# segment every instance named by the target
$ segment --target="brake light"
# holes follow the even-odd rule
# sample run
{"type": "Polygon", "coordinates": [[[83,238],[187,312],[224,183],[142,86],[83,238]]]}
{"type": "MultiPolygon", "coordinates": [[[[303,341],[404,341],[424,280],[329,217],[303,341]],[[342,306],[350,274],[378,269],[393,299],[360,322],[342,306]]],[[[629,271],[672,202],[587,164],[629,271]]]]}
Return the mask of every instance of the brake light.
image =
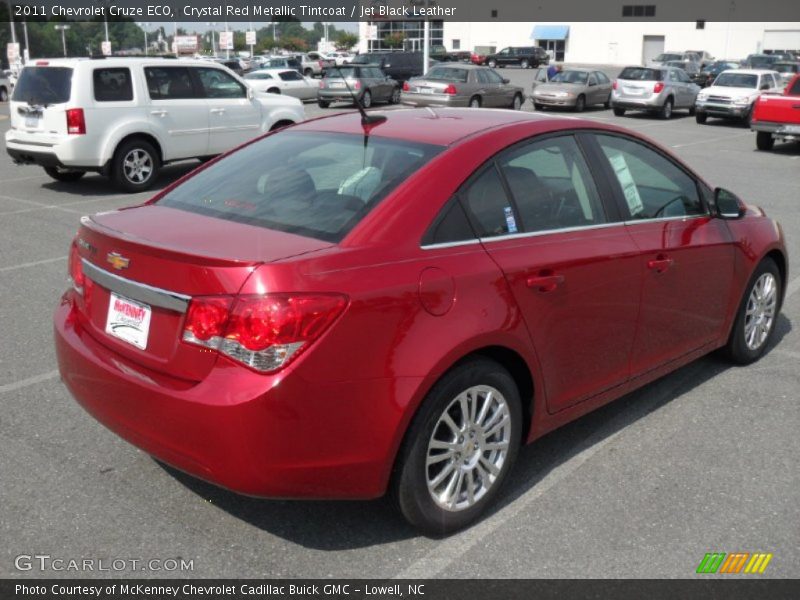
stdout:
{"type": "Polygon", "coordinates": [[[664,88],[664,83],[662,82],[656,82],[654,85],[653,92],[656,93],[660,93],[664,88]]]}
{"type": "Polygon", "coordinates": [[[361,88],[361,84],[360,80],[356,80],[356,81],[353,87],[356,90],[360,90],[361,88]]]}
{"type": "Polygon", "coordinates": [[[457,90],[455,86],[456,85],[450,84],[444,89],[443,93],[449,95],[455,95],[457,94],[457,90]]]}
{"type": "Polygon", "coordinates": [[[317,339],[340,315],[347,303],[346,297],[336,294],[270,294],[262,296],[242,296],[235,298],[226,296],[193,298],[190,304],[183,332],[183,341],[214,349],[236,361],[261,372],[271,372],[284,367],[317,339]]]}
{"type": "Polygon", "coordinates": [[[35,65],[38,66],[47,66],[49,65],[49,61],[36,61],[35,65]]]}
{"type": "Polygon", "coordinates": [[[406,92],[410,90],[409,82],[405,81],[402,86],[402,91],[404,91],[406,92]]]}
{"type": "Polygon", "coordinates": [[[83,109],[77,108],[75,109],[69,109],[66,111],[67,129],[68,134],[77,134],[81,135],[86,133],[86,129],[84,113],[83,109]]]}
{"type": "Polygon", "coordinates": [[[618,81],[616,80],[614,80],[612,84],[612,88],[615,90],[618,89],[618,81]]]}
{"type": "Polygon", "coordinates": [[[321,79],[319,83],[319,88],[322,89],[326,88],[326,84],[325,79],[321,79]]]}
{"type": "Polygon", "coordinates": [[[73,242],[71,246],[69,257],[68,268],[69,280],[74,290],[79,294],[84,294],[85,278],[82,268],[81,258],[78,252],[77,244],[73,242]]]}

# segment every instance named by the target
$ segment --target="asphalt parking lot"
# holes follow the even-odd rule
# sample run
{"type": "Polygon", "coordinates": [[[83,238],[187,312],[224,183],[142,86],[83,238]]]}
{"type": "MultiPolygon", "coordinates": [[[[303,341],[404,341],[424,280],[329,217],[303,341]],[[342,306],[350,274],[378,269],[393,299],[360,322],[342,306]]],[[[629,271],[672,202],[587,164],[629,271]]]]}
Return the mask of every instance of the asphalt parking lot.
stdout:
{"type": "MultiPolygon", "coordinates": [[[[733,368],[717,356],[708,356],[524,448],[501,501],[479,525],[443,540],[420,537],[399,518],[387,501],[359,502],[266,501],[237,496],[164,467],[97,424],[72,400],[58,378],[51,338],[51,314],[66,284],[66,254],[81,215],[140,203],[151,194],[121,195],[96,174],[71,184],[53,182],[40,168],[15,166],[3,151],[0,155],[0,361],[0,577],[90,576],[94,573],[17,571],[14,558],[22,554],[45,554],[66,559],[192,559],[194,577],[473,577],[527,577],[670,578],[691,577],[706,552],[768,552],[774,555],[764,577],[796,577],[800,569],[800,471],[797,460],[800,455],[800,333],[800,277],[792,271],[775,343],[761,361],[747,368],[733,368]]],[[[713,184],[729,188],[782,222],[792,262],[800,255],[800,212],[797,201],[800,144],[776,146],[774,152],[756,152],[754,134],[743,126],[712,120],[704,127],[680,111],[670,122],[639,115],[620,118],[600,108],[585,111],[585,118],[616,123],[641,132],[671,148],[713,184]]],[[[169,183],[197,163],[165,167],[160,184],[169,183]]],[[[502,73],[529,88],[533,72],[508,69],[502,73]]],[[[0,133],[8,130],[8,105],[0,104],[0,133]]],[[[308,116],[334,112],[307,105],[308,116]]],[[[147,571],[137,576],[163,576],[167,573],[147,571]]]]}

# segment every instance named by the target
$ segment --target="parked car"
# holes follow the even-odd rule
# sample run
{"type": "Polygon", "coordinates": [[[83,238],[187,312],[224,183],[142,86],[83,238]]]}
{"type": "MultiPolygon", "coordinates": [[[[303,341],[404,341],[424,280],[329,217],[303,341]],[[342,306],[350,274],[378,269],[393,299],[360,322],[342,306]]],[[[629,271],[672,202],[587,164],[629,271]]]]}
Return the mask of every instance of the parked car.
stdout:
{"type": "Polygon", "coordinates": [[[746,123],[750,122],[753,104],[762,92],[779,93],[783,88],[779,73],[769,70],[755,70],[740,69],[721,73],[715,80],[713,85],[701,91],[697,98],[695,115],[697,123],[704,124],[709,116],[721,118],[742,120],[746,123]]]}
{"type": "Polygon", "coordinates": [[[334,60],[336,65],[340,66],[342,65],[349,64],[352,59],[353,59],[355,55],[347,52],[335,52],[330,55],[334,60]]]}
{"type": "Polygon", "coordinates": [[[600,104],[609,107],[612,88],[612,82],[603,72],[596,70],[576,68],[570,68],[558,72],[547,82],[538,83],[534,88],[532,100],[535,108],[539,110],[552,107],[566,107],[581,112],[588,106],[600,104]]]}
{"type": "Polygon", "coordinates": [[[297,99],[272,95],[255,95],[239,77],[221,65],[212,62],[189,60],[178,61],[156,58],[108,58],[103,60],[83,59],[37,60],[24,68],[10,102],[11,129],[5,134],[7,152],[15,162],[41,165],[53,179],[66,182],[75,181],[91,170],[108,176],[123,190],[131,192],[146,190],[155,183],[161,166],[170,162],[192,158],[205,158],[225,152],[263,133],[300,121],[305,118],[303,106],[297,99]]]}
{"type": "Polygon", "coordinates": [[[476,52],[472,52],[470,55],[470,61],[472,64],[481,65],[481,66],[486,64],[486,55],[481,53],[476,52]]]}
{"type": "MultiPolygon", "coordinates": [[[[401,84],[413,77],[422,75],[425,70],[423,67],[424,63],[424,56],[422,52],[370,52],[357,55],[350,62],[351,65],[378,65],[383,72],[401,84]]],[[[429,66],[436,63],[434,61],[430,61],[429,66]]]]}
{"type": "Polygon", "coordinates": [[[303,76],[294,69],[262,69],[245,74],[244,79],[248,86],[259,92],[282,94],[304,100],[311,100],[316,99],[319,85],[313,78],[303,76]]]}
{"type": "Polygon", "coordinates": [[[427,533],[450,533],[475,521],[500,495],[521,446],[718,348],[737,364],[756,362],[773,342],[787,283],[787,254],[781,225],[720,187],[715,189],[680,159],[640,134],[592,120],[549,118],[517,111],[389,110],[367,128],[355,112],[303,123],[257,140],[200,169],[143,205],[84,217],[69,251],[70,285],[56,305],[54,319],[55,352],[61,379],[81,406],[116,434],[179,470],[247,496],[367,499],[389,493],[408,521],[427,533]]]}
{"type": "Polygon", "coordinates": [[[742,66],[748,69],[762,69],[771,70],[774,63],[781,62],[781,58],[777,55],[767,54],[750,54],[745,60],[742,66]]]}
{"type": "Polygon", "coordinates": [[[682,69],[689,77],[694,82],[695,77],[697,77],[701,71],[701,66],[699,62],[683,61],[667,61],[663,66],[682,69]]]}
{"type": "Polygon", "coordinates": [[[784,86],[788,84],[795,75],[800,72],[800,63],[796,62],[776,62],[771,67],[771,69],[779,73],[784,86]]]}
{"type": "Polygon", "coordinates": [[[537,46],[528,46],[524,47],[507,47],[494,54],[486,55],[485,64],[492,68],[498,67],[503,68],[507,66],[518,66],[525,69],[549,64],[550,58],[545,49],[537,46]]]}
{"type": "Polygon", "coordinates": [[[683,70],[672,67],[659,67],[653,68],[633,66],[624,68],[613,84],[612,88],[611,105],[616,116],[623,116],[627,110],[644,110],[656,114],[665,119],[671,118],[674,109],[689,109],[690,115],[694,113],[695,100],[701,88],[692,82],[683,70]]]}
{"type": "Polygon", "coordinates": [[[302,74],[307,77],[313,77],[317,76],[321,77],[326,69],[337,64],[334,58],[315,51],[300,55],[301,69],[302,74]]]}
{"type": "Polygon", "coordinates": [[[475,108],[511,108],[519,111],[525,99],[524,91],[522,87],[512,85],[492,69],[471,64],[453,63],[443,63],[431,68],[425,76],[410,79],[402,85],[401,103],[417,106],[455,106],[475,108]]]}
{"type": "Polygon", "coordinates": [[[738,69],[740,65],[738,63],[731,61],[715,61],[705,66],[698,75],[689,77],[701,87],[706,87],[710,86],[718,75],[724,71],[738,69]]]}
{"type": "Polygon", "coordinates": [[[715,58],[711,54],[705,51],[690,50],[686,52],[692,53],[698,56],[701,67],[701,69],[714,62],[715,58]]]}
{"type": "Polygon", "coordinates": [[[800,111],[798,107],[800,103],[800,75],[796,74],[785,88],[782,95],[766,94],[760,95],[754,104],[750,125],[751,129],[757,132],[756,139],[756,145],[759,150],[771,150],[776,140],[783,141],[800,141],[800,111]]]}
{"type": "Polygon", "coordinates": [[[431,46],[430,57],[432,59],[441,62],[464,62],[468,63],[471,62],[472,53],[468,51],[458,50],[449,51],[443,46],[431,46]]]}
{"type": "Polygon", "coordinates": [[[227,68],[241,77],[244,73],[245,69],[244,69],[240,60],[238,59],[219,59],[217,62],[227,68]]]}
{"type": "Polygon", "coordinates": [[[650,61],[648,62],[647,66],[656,67],[664,65],[668,62],[677,61],[684,63],[689,62],[694,62],[698,63],[701,62],[701,58],[697,53],[689,51],[683,52],[666,52],[660,54],[650,61]]]}
{"type": "Polygon", "coordinates": [[[297,58],[291,57],[278,57],[274,56],[260,63],[260,69],[292,69],[303,75],[304,70],[301,62],[297,58]]]}
{"type": "Polygon", "coordinates": [[[400,100],[400,84],[395,80],[387,75],[376,65],[352,64],[328,69],[319,84],[317,92],[317,100],[319,107],[326,108],[333,102],[345,102],[354,103],[357,99],[364,108],[369,108],[375,102],[387,102],[396,105],[400,100]]]}
{"type": "Polygon", "coordinates": [[[11,85],[9,79],[4,74],[0,73],[0,102],[8,102],[11,92],[11,85]]]}

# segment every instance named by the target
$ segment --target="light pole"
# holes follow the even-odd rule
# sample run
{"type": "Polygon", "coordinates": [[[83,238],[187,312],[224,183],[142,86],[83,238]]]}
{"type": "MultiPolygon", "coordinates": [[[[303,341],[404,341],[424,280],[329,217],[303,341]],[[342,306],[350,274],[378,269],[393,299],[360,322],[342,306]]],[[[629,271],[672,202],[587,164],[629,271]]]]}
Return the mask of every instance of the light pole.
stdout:
{"type": "Polygon", "coordinates": [[[143,23],[139,24],[141,25],[144,35],[144,55],[147,56],[148,54],[148,41],[147,28],[149,25],[149,23],[143,23]]]}
{"type": "Polygon", "coordinates": [[[23,53],[23,63],[27,63],[30,57],[28,32],[26,20],[23,20],[23,28],[25,45],[25,49],[23,53]]]}
{"type": "Polygon", "coordinates": [[[55,25],[55,29],[61,31],[62,43],[64,57],[67,57],[67,52],[65,36],[65,31],[70,29],[70,25],[65,24],[55,25]]]}
{"type": "Polygon", "coordinates": [[[215,59],[217,55],[215,36],[216,22],[210,22],[206,24],[212,27],[211,32],[212,54],[215,59]]]}

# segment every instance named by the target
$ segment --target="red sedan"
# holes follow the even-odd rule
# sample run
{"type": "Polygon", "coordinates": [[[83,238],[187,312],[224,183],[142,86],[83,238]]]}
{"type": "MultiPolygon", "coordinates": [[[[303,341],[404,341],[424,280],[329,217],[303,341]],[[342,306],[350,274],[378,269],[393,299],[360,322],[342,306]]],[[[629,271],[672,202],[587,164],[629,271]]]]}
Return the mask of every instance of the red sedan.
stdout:
{"type": "Polygon", "coordinates": [[[713,188],[669,152],[635,133],[590,121],[505,111],[451,109],[386,111],[384,121],[364,124],[357,113],[312,120],[261,138],[193,172],[143,205],[84,218],[71,250],[71,284],[55,313],[55,340],[62,379],[83,407],[118,435],[177,468],[240,493],[264,497],[373,498],[391,492],[409,521],[426,532],[451,532],[473,521],[497,495],[522,445],[715,349],[723,348],[737,364],[758,360],[771,341],[787,278],[787,257],[780,225],[729,192],[713,188]]]}

